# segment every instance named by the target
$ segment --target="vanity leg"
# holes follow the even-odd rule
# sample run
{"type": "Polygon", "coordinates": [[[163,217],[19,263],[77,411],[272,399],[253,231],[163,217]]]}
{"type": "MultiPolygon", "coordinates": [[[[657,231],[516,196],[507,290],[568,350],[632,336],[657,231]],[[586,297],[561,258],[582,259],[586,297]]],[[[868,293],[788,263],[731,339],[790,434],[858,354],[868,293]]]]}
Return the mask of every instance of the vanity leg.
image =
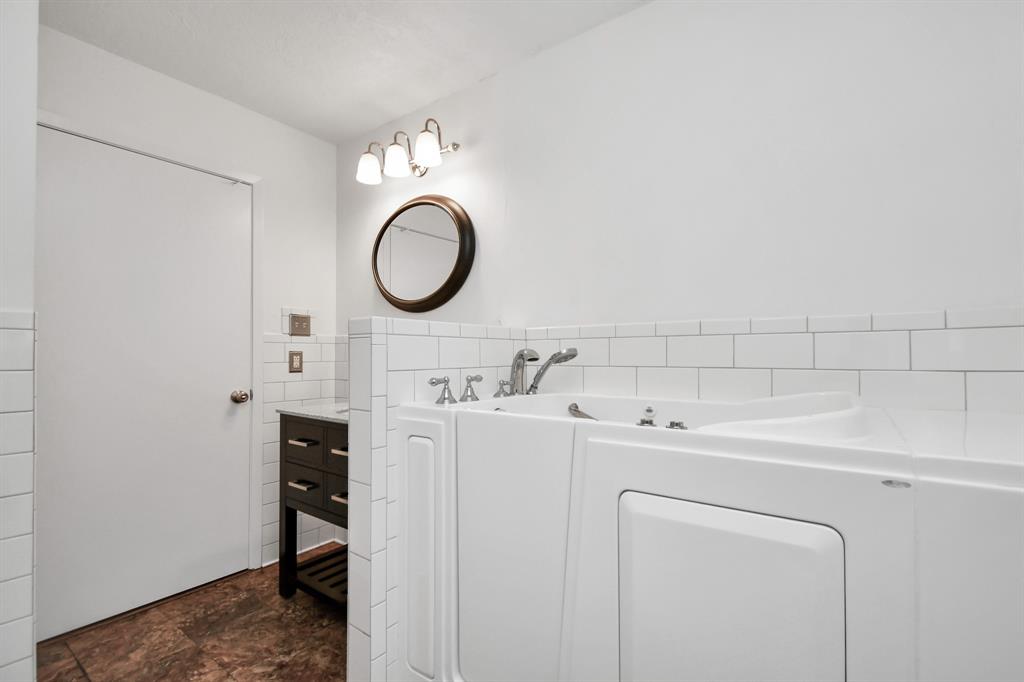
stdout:
{"type": "Polygon", "coordinates": [[[279,595],[285,598],[291,598],[296,593],[297,573],[297,511],[282,503],[279,528],[279,595]]]}

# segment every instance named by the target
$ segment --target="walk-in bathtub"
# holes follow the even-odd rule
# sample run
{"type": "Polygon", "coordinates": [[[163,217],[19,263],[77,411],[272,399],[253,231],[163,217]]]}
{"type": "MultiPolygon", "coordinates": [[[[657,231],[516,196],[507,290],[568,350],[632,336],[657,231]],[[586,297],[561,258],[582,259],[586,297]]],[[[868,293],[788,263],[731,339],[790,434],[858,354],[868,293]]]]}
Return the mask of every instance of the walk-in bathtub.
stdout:
{"type": "Polygon", "coordinates": [[[445,407],[418,405],[399,408],[398,445],[403,476],[400,585],[397,679],[484,680],[903,680],[1024,679],[1024,420],[1011,415],[897,411],[863,408],[848,394],[811,394],[737,404],[557,394],[506,398],[445,407]],[[594,420],[571,415],[567,407],[574,404],[594,420]],[[665,426],[681,420],[686,430],[665,426]],[[647,416],[655,426],[636,425],[647,416]]]}

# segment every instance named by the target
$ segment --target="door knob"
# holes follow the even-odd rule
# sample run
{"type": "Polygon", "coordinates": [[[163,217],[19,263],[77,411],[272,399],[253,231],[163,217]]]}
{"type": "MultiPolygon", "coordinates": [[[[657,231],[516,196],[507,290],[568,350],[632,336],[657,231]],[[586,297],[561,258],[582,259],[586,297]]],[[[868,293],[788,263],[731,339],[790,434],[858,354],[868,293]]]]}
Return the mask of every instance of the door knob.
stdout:
{"type": "Polygon", "coordinates": [[[230,395],[231,400],[235,403],[244,403],[249,401],[250,397],[250,393],[246,390],[242,389],[234,390],[230,395]]]}

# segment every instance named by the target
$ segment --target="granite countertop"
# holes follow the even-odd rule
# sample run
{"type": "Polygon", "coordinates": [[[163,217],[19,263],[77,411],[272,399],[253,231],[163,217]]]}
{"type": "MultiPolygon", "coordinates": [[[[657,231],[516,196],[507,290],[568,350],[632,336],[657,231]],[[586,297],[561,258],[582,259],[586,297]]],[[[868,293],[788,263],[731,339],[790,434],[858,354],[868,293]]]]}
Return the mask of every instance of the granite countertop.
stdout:
{"type": "Polygon", "coordinates": [[[349,420],[349,405],[346,401],[337,403],[323,404],[304,406],[297,406],[285,408],[279,408],[275,411],[282,414],[326,421],[342,424],[348,424],[349,420]]]}

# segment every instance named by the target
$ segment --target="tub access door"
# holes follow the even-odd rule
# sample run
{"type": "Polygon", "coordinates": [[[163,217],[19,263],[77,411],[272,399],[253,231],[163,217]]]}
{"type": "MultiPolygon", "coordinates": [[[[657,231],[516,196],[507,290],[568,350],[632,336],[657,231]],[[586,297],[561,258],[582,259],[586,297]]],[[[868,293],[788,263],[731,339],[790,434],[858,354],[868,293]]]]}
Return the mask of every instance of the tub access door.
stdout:
{"type": "Polygon", "coordinates": [[[468,682],[515,680],[519,682],[540,682],[558,679],[561,621],[573,438],[572,421],[510,414],[466,411],[458,414],[458,568],[459,660],[461,677],[468,682]]]}
{"type": "Polygon", "coordinates": [[[845,679],[844,553],[841,535],[826,526],[630,491],[621,495],[619,509],[620,680],[798,680],[837,681],[845,679]]]}

